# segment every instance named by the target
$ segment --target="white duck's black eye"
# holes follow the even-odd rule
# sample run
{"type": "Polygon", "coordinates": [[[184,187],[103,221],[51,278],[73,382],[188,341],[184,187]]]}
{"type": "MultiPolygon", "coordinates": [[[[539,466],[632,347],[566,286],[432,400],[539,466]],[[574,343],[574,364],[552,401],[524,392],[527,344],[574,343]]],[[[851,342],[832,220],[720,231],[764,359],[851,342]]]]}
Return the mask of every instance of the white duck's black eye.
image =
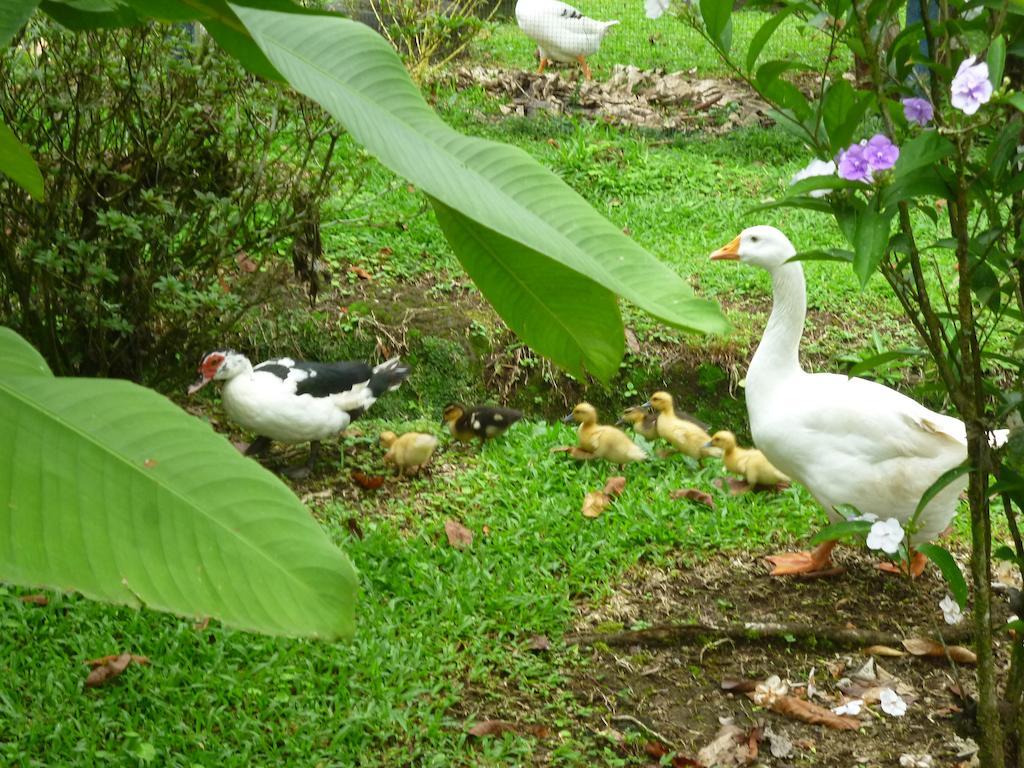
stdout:
{"type": "Polygon", "coordinates": [[[760,239],[756,236],[751,236],[750,238],[752,242],[756,242],[760,239]]]}

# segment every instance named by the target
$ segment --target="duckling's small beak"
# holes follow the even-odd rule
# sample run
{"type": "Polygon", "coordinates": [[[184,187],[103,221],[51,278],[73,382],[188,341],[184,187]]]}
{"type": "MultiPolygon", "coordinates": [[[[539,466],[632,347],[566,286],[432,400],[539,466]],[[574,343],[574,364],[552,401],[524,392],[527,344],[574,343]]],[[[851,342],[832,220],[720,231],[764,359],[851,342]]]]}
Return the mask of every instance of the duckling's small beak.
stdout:
{"type": "Polygon", "coordinates": [[[652,404],[650,400],[649,400],[637,407],[641,408],[645,408],[649,410],[652,410],[653,408],[652,404]]]}
{"type": "Polygon", "coordinates": [[[571,412],[565,416],[562,420],[562,422],[567,423],[573,422],[574,420],[574,416],[572,412],[571,412]]]}
{"type": "Polygon", "coordinates": [[[714,447],[713,443],[710,441],[708,441],[701,447],[706,448],[710,448],[714,447]]]}
{"type": "Polygon", "coordinates": [[[626,424],[626,420],[623,418],[619,418],[615,423],[616,426],[620,426],[626,424]]]}
{"type": "Polygon", "coordinates": [[[726,245],[709,254],[711,260],[739,260],[740,237],[738,235],[726,245]]]}

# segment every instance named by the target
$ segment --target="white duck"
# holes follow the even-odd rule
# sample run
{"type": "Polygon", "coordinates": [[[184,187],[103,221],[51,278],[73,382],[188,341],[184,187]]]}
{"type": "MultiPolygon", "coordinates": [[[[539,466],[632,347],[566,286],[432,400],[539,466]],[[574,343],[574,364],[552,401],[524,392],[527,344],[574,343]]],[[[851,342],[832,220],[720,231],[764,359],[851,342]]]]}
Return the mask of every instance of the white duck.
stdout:
{"type": "MultiPolygon", "coordinates": [[[[784,234],[770,225],[747,228],[727,245],[710,254],[713,260],[737,260],[766,269],[772,278],[773,302],[772,313],[746,375],[746,399],[753,440],[773,465],[808,488],[834,521],[842,520],[834,507],[846,503],[881,520],[896,518],[905,528],[925,491],[944,472],[963,462],[967,457],[965,425],[960,420],[930,410],[890,388],[868,380],[827,373],[807,373],[800,368],[798,354],[806,313],[805,277],[800,262],[787,262],[796,251],[784,234]]],[[[910,546],[932,540],[947,528],[954,516],[965,481],[950,483],[924,508],[910,537],[910,546]]],[[[835,541],[824,543],[812,551],[771,556],[775,575],[818,571],[828,567],[835,541]]],[[[920,574],[927,560],[914,551],[911,561],[911,573],[920,574]]],[[[993,434],[994,443],[1006,440],[1006,430],[993,434]]]]}
{"type": "Polygon", "coordinates": [[[308,476],[318,457],[321,440],[337,435],[385,393],[397,389],[411,371],[396,358],[374,367],[358,360],[320,363],[283,358],[265,361],[254,367],[246,356],[229,348],[206,353],[199,366],[200,379],[187,390],[192,395],[212,380],[224,381],[222,400],[225,410],[232,421],[259,435],[246,451],[246,455],[258,455],[268,448],[272,440],[288,443],[310,442],[310,453],[306,463],[286,471],[289,476],[298,479],[308,476]]]}
{"type": "Polygon", "coordinates": [[[609,28],[619,23],[617,20],[599,21],[585,16],[575,8],[558,0],[517,0],[515,11],[517,22],[524,33],[538,44],[540,60],[538,73],[543,72],[548,61],[571,62],[576,61],[580,64],[586,80],[591,80],[591,72],[585,57],[597,53],[604,36],[609,28]]]}

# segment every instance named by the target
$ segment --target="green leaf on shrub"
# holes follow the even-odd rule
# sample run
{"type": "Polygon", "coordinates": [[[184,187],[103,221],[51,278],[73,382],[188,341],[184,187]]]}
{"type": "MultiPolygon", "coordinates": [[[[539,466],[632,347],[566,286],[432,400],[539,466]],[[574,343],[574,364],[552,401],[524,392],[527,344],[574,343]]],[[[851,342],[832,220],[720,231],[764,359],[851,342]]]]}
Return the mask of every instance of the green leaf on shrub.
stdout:
{"type": "Polygon", "coordinates": [[[784,20],[796,10],[796,6],[789,6],[782,10],[770,14],[768,20],[763,23],[752,39],[747,52],[746,65],[747,73],[753,74],[757,60],[764,47],[784,20]]]}
{"type": "Polygon", "coordinates": [[[830,261],[848,263],[852,263],[853,259],[853,253],[847,250],[830,248],[828,249],[813,249],[806,251],[800,252],[787,260],[787,262],[804,261],[830,261]]]}
{"type": "Polygon", "coordinates": [[[1024,93],[1016,92],[1006,96],[1006,101],[1020,111],[1024,112],[1024,93]]]}
{"type": "Polygon", "coordinates": [[[810,540],[811,544],[816,545],[829,541],[833,541],[855,537],[864,536],[869,532],[873,523],[865,520],[846,520],[833,523],[818,531],[810,540]]]}
{"type": "Polygon", "coordinates": [[[18,334],[6,327],[0,326],[0,369],[6,376],[32,376],[53,377],[52,372],[45,360],[34,347],[18,334]]]}
{"type": "Polygon", "coordinates": [[[110,0],[42,0],[38,7],[63,26],[75,31],[116,28],[135,25],[141,23],[139,16],[130,8],[121,3],[110,0]]]}
{"type": "Polygon", "coordinates": [[[39,169],[29,150],[20,142],[8,126],[0,120],[0,171],[21,187],[36,200],[40,201],[44,200],[44,182],[39,169]]]}
{"type": "Polygon", "coordinates": [[[728,52],[731,44],[731,17],[733,6],[733,0],[700,0],[700,10],[708,35],[721,46],[724,51],[728,52]]]}
{"type": "Polygon", "coordinates": [[[930,559],[940,570],[955,600],[962,609],[966,607],[968,595],[968,587],[962,572],[950,553],[944,548],[935,544],[925,543],[914,546],[916,550],[930,559]]]}
{"type": "MultiPolygon", "coordinates": [[[[320,103],[384,164],[460,215],[620,295],[661,320],[678,327],[707,332],[723,332],[729,327],[716,304],[695,298],[686,282],[606,220],[560,179],[518,148],[461,134],[449,127],[430,109],[391,47],[367,26],[342,18],[311,18],[235,6],[231,6],[273,64],[295,89],[320,103]]],[[[585,365],[597,376],[606,379],[615,373],[604,348],[593,353],[586,349],[585,365]]],[[[523,327],[527,309],[517,305],[505,319],[511,327],[523,327]]],[[[578,370],[579,359],[555,359],[556,364],[578,370]]],[[[468,257],[478,260],[485,251],[476,251],[468,257]]],[[[606,303],[597,305],[596,311],[608,312],[606,303]]]]}
{"type": "Polygon", "coordinates": [[[911,357],[923,357],[926,353],[921,350],[908,348],[903,349],[887,351],[871,357],[855,364],[849,369],[848,374],[849,377],[859,376],[866,372],[873,370],[881,366],[894,361],[911,357]]]}
{"type": "Polygon", "coordinates": [[[860,123],[872,100],[871,94],[855,90],[845,79],[836,79],[824,94],[821,109],[822,117],[828,137],[830,149],[835,152],[845,148],[851,143],[855,131],[860,127],[860,123]]]}
{"type": "Polygon", "coordinates": [[[508,319],[511,329],[535,351],[552,359],[567,361],[566,369],[575,376],[582,376],[585,362],[589,358],[599,361],[595,368],[614,370],[624,353],[625,336],[613,294],[598,284],[519,243],[489,230],[432,198],[438,221],[467,273],[500,314],[508,319]]]}
{"type": "Polygon", "coordinates": [[[14,36],[25,24],[38,4],[40,0],[5,0],[0,5],[0,47],[6,47],[14,36]]]}
{"type": "Polygon", "coordinates": [[[922,133],[900,146],[900,154],[894,169],[897,179],[920,167],[933,165],[951,155],[955,147],[950,141],[933,130],[929,130],[922,133]]]}
{"type": "Polygon", "coordinates": [[[871,204],[856,213],[854,237],[853,236],[854,255],[853,268],[863,288],[878,267],[885,254],[889,239],[891,215],[880,213],[875,206],[879,203],[876,197],[871,204]]]}
{"type": "Polygon", "coordinates": [[[335,637],[353,634],[356,572],[286,485],[258,464],[240,455],[224,437],[151,390],[120,380],[56,378],[41,368],[38,356],[14,331],[0,328],[0,361],[15,363],[0,370],[0,486],[0,582],[78,591],[93,599],[157,609],[191,617],[210,616],[234,627],[272,634],[335,637]]]}
{"type": "Polygon", "coordinates": [[[946,487],[959,478],[971,471],[971,465],[965,461],[964,463],[956,466],[942,473],[924,492],[916,507],[912,520],[916,521],[920,515],[930,502],[946,487]]]}
{"type": "Polygon", "coordinates": [[[997,36],[990,44],[987,56],[987,61],[989,72],[989,79],[995,89],[999,89],[1002,81],[1006,57],[1006,42],[1004,36],[997,36]]]}

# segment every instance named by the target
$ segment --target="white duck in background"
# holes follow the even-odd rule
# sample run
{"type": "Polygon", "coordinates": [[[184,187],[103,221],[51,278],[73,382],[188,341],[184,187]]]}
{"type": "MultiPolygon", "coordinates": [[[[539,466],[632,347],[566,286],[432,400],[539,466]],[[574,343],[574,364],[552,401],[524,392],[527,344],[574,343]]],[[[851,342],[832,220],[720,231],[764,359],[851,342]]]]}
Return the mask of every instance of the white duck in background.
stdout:
{"type": "Polygon", "coordinates": [[[310,453],[306,463],[286,471],[289,476],[298,479],[308,476],[318,458],[320,441],[337,435],[385,393],[397,389],[409,374],[410,369],[395,358],[375,367],[360,361],[320,363],[281,358],[263,362],[254,367],[246,356],[232,350],[218,350],[205,354],[199,366],[200,379],[187,390],[192,395],[212,380],[224,381],[221,400],[231,421],[259,435],[246,451],[246,455],[258,455],[268,448],[272,440],[288,443],[310,442],[310,453]]]}
{"type": "Polygon", "coordinates": [[[591,80],[591,72],[585,57],[595,54],[609,28],[620,23],[616,20],[600,21],[585,16],[575,8],[559,0],[517,0],[515,11],[517,23],[524,33],[538,44],[540,61],[538,73],[542,73],[548,61],[570,63],[575,61],[580,64],[586,80],[591,80]]]}
{"type": "MultiPolygon", "coordinates": [[[[806,315],[805,277],[800,262],[787,262],[797,252],[783,233],[771,226],[749,227],[727,245],[710,254],[713,260],[738,260],[764,269],[772,276],[773,300],[771,315],[746,375],[746,400],[753,441],[774,466],[807,488],[835,521],[843,519],[834,508],[845,503],[882,520],[896,518],[906,528],[923,494],[942,473],[960,464],[967,458],[966,431],[963,421],[930,410],[893,389],[868,380],[827,373],[807,373],[800,368],[798,353],[806,315]]],[[[946,485],[924,509],[910,538],[911,547],[935,538],[950,525],[967,480],[946,485]]],[[[773,575],[813,572],[828,567],[835,541],[823,543],[813,551],[782,554],[768,558],[775,566],[773,575]]],[[[927,560],[915,551],[910,562],[911,572],[919,575],[927,560]]],[[[1004,429],[993,434],[993,442],[1004,442],[1008,433],[1004,429]]]]}

